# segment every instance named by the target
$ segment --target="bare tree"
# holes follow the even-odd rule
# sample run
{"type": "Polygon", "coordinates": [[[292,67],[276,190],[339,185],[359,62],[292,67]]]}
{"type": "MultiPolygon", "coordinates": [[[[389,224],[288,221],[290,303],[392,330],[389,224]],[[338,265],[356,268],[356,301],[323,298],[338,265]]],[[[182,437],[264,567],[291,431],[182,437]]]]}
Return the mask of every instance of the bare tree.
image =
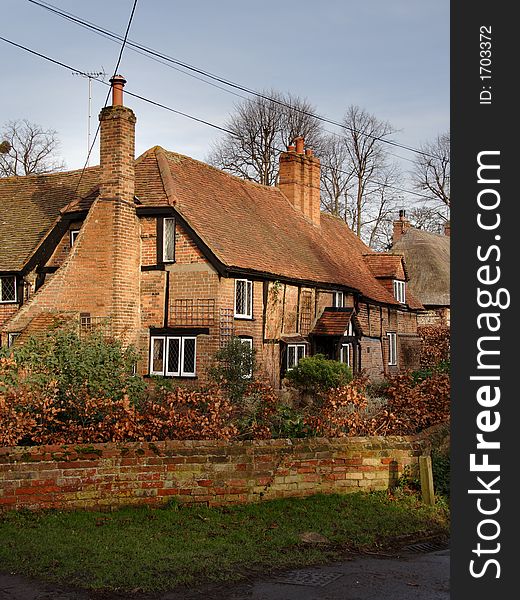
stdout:
{"type": "Polygon", "coordinates": [[[427,195],[434,204],[438,206],[450,207],[450,133],[439,134],[433,142],[428,142],[422,145],[420,149],[424,154],[418,154],[415,160],[415,165],[412,174],[412,179],[416,188],[427,195]]]}
{"type": "Polygon", "coordinates": [[[278,156],[296,136],[304,136],[307,146],[312,147],[319,155],[321,130],[319,121],[311,114],[316,110],[308,101],[289,94],[282,94],[273,90],[236,105],[234,113],[224,126],[231,131],[224,139],[215,143],[207,160],[210,164],[246,179],[267,185],[275,185],[278,177],[278,156]]]}
{"type": "Polygon", "coordinates": [[[398,193],[395,188],[401,177],[401,173],[396,165],[392,164],[387,167],[379,173],[379,177],[376,188],[372,193],[364,211],[365,238],[367,243],[370,247],[379,251],[385,251],[391,246],[391,230],[390,225],[397,210],[398,205],[402,202],[402,198],[398,193]]]}
{"type": "Polygon", "coordinates": [[[14,176],[61,171],[65,165],[57,156],[59,145],[56,131],[50,129],[45,130],[40,126],[23,119],[8,122],[4,127],[1,134],[2,144],[2,152],[0,152],[0,176],[14,176]]]}
{"type": "Polygon", "coordinates": [[[354,211],[352,227],[356,234],[361,238],[363,225],[363,207],[366,203],[369,195],[380,188],[378,181],[381,174],[387,167],[387,157],[382,140],[392,134],[394,130],[388,122],[381,121],[358,106],[350,105],[347,110],[344,120],[345,129],[344,140],[348,155],[352,164],[356,185],[354,211]]]}
{"type": "Polygon", "coordinates": [[[319,156],[321,163],[321,201],[323,210],[335,216],[343,218],[347,223],[349,222],[348,213],[350,187],[353,183],[354,171],[343,138],[338,135],[332,134],[323,137],[319,152],[319,156]]]}

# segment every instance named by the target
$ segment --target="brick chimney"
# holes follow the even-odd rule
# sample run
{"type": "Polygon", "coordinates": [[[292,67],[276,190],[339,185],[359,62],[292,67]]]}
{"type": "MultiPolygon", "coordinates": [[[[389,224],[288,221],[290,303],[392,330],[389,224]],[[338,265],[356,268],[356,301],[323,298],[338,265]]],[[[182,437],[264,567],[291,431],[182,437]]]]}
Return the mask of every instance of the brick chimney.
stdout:
{"type": "Polygon", "coordinates": [[[399,212],[399,219],[393,222],[393,239],[392,241],[394,245],[406,232],[411,226],[410,222],[406,217],[406,211],[402,208],[399,212]]]}
{"type": "Polygon", "coordinates": [[[140,242],[139,225],[134,202],[134,162],[135,116],[132,110],[122,105],[125,79],[116,75],[112,80],[113,104],[102,109],[100,116],[100,193],[91,206],[75,242],[63,264],[52,277],[14,316],[9,325],[9,331],[22,331],[32,319],[43,312],[63,312],[79,315],[108,320],[109,331],[125,345],[138,343],[140,330],[140,242]]]}
{"type": "Polygon", "coordinates": [[[102,109],[99,116],[100,124],[100,151],[101,183],[100,198],[118,198],[133,203],[135,178],[134,171],[135,149],[135,129],[136,117],[131,109],[123,106],[123,88],[126,81],[121,75],[116,75],[109,81],[112,85],[112,105],[102,109]]]}
{"type": "Polygon", "coordinates": [[[320,161],[313,154],[312,149],[304,149],[304,137],[299,137],[294,140],[293,145],[289,145],[287,151],[281,153],[279,167],[279,181],[278,186],[294,207],[316,226],[320,227],[320,161]]]}

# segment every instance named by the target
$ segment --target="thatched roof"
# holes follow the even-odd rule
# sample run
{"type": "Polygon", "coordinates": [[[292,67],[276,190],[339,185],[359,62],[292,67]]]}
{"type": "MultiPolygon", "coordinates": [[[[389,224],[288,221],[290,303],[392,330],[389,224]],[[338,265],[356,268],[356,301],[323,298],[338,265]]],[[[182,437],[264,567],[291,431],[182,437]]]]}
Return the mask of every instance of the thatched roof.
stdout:
{"type": "Polygon", "coordinates": [[[432,306],[450,306],[450,237],[443,235],[439,235],[413,228],[409,228],[393,246],[391,252],[404,255],[407,269],[410,278],[408,285],[414,295],[425,307],[432,306]]]}

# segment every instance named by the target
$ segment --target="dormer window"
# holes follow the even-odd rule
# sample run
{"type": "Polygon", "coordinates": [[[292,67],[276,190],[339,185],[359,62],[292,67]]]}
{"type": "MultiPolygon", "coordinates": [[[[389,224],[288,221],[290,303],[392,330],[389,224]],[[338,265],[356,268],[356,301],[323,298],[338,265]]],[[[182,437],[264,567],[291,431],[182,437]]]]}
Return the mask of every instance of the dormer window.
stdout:
{"type": "Polygon", "coordinates": [[[401,280],[394,280],[393,283],[394,296],[399,302],[404,304],[406,301],[406,282],[401,280]]]}
{"type": "Polygon", "coordinates": [[[70,230],[70,247],[72,247],[73,246],[80,231],[79,229],[74,229],[76,230],[70,230]]]}
{"type": "Polygon", "coordinates": [[[16,276],[0,276],[0,303],[16,303],[17,301],[16,276]]]}
{"type": "Polygon", "coordinates": [[[344,293],[341,291],[337,291],[333,292],[333,307],[338,307],[343,308],[344,306],[344,293]]]}

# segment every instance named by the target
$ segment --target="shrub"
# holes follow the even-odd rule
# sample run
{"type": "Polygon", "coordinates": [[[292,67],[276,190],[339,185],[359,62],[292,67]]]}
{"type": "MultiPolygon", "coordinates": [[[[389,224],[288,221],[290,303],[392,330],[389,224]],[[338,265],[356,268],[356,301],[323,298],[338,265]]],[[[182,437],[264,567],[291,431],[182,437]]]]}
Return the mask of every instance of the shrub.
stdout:
{"type": "Polygon", "coordinates": [[[291,385],[303,392],[312,393],[318,393],[347,385],[352,379],[352,372],[349,366],[338,361],[328,360],[324,355],[318,354],[313,356],[302,358],[294,368],[287,372],[286,376],[291,385]]]}
{"type": "Polygon", "coordinates": [[[232,338],[228,343],[215,353],[213,366],[209,369],[208,373],[212,381],[226,390],[230,399],[234,402],[238,402],[242,400],[254,374],[255,364],[255,351],[247,344],[242,343],[239,338],[232,338]]]}
{"type": "Polygon", "coordinates": [[[142,395],[145,385],[142,378],[133,374],[138,354],[131,348],[123,348],[119,341],[105,339],[101,333],[95,332],[82,338],[73,330],[61,327],[38,338],[31,338],[23,345],[0,349],[0,357],[13,357],[9,374],[4,373],[4,378],[9,377],[11,382],[26,386],[35,391],[44,390],[49,386],[56,387],[57,401],[69,401],[72,397],[80,401],[86,394],[92,397],[105,397],[115,400],[129,399],[136,403],[142,395]]]}
{"type": "Polygon", "coordinates": [[[448,498],[450,497],[450,459],[449,455],[445,455],[433,449],[431,456],[432,460],[432,466],[435,494],[437,495],[444,496],[448,498]]]}

